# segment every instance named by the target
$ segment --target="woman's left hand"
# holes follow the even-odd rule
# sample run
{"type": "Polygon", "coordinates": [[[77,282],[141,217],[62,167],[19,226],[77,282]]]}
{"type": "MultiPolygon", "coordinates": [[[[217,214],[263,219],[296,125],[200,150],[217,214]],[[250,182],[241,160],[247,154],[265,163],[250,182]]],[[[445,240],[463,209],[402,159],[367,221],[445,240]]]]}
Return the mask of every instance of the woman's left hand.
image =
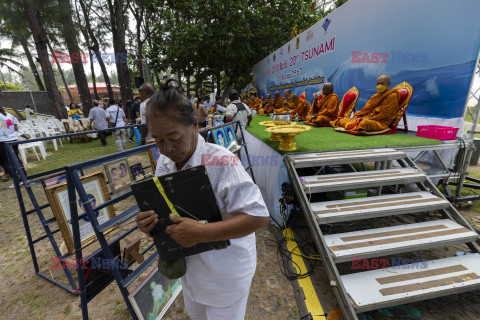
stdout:
{"type": "Polygon", "coordinates": [[[167,227],[166,231],[170,236],[174,240],[183,247],[190,247],[197,244],[202,242],[203,234],[204,227],[205,225],[199,222],[189,218],[176,216],[177,215],[170,214],[169,219],[176,224],[167,227]]]}

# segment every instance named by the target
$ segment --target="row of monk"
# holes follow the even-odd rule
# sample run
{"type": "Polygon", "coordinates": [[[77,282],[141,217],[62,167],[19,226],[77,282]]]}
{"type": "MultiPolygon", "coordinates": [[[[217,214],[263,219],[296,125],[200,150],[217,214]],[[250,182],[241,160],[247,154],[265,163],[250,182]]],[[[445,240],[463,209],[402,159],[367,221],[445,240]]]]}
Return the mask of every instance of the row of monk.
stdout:
{"type": "MultiPolygon", "coordinates": [[[[390,75],[382,75],[377,78],[376,88],[377,92],[367,102],[363,108],[353,114],[353,117],[350,118],[351,113],[354,109],[356,101],[358,98],[358,90],[354,87],[351,96],[345,95],[341,104],[338,96],[334,91],[334,85],[331,83],[325,83],[321,93],[316,94],[312,106],[305,98],[305,93],[299,96],[291,93],[289,89],[285,90],[283,97],[276,91],[273,99],[269,93],[264,101],[255,97],[246,102],[250,107],[256,110],[259,115],[263,114],[268,115],[272,113],[279,114],[291,114],[292,117],[298,117],[299,120],[304,120],[306,124],[310,124],[316,126],[324,126],[341,127],[349,131],[356,131],[375,132],[388,129],[393,123],[397,124],[405,109],[401,101],[405,100],[400,91],[395,88],[389,89],[391,82],[390,75]],[[346,96],[348,101],[344,101],[346,96]]],[[[407,91],[408,101],[411,96],[411,89],[409,95],[407,91]]]]}

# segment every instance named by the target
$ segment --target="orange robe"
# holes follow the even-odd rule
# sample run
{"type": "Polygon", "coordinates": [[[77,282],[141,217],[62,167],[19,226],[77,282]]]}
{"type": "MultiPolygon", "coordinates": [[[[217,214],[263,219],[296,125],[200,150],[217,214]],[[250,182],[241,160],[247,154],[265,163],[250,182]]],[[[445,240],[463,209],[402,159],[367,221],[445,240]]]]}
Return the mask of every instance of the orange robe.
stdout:
{"type": "Polygon", "coordinates": [[[349,118],[340,118],[330,124],[335,127],[343,127],[348,130],[365,131],[369,132],[374,131],[381,131],[387,129],[396,118],[398,116],[399,108],[399,92],[395,89],[391,89],[381,93],[375,94],[371,97],[363,108],[354,114],[354,118],[359,118],[362,120],[353,121],[349,118]]]}
{"type": "Polygon", "coordinates": [[[288,111],[288,106],[289,105],[285,104],[283,96],[280,96],[274,100],[274,105],[273,103],[274,109],[274,113],[284,113],[288,111]]]}
{"type": "Polygon", "coordinates": [[[311,115],[306,117],[306,122],[317,125],[324,124],[328,124],[334,120],[338,117],[339,99],[338,95],[334,93],[331,94],[320,99],[316,98],[314,102],[314,106],[313,106],[311,111],[311,115]],[[316,113],[317,117],[313,117],[316,113]]]}
{"type": "Polygon", "coordinates": [[[261,107],[262,101],[257,97],[255,97],[253,101],[253,106],[252,106],[254,110],[258,112],[260,107],[261,107]]]}
{"type": "Polygon", "coordinates": [[[268,99],[266,99],[266,100],[260,109],[259,112],[260,114],[260,110],[263,110],[263,113],[268,115],[269,114],[273,112],[274,108],[273,109],[274,99],[272,98],[268,99]]]}
{"type": "Polygon", "coordinates": [[[292,117],[293,120],[296,116],[298,113],[298,120],[305,120],[305,118],[307,115],[310,108],[310,104],[305,99],[301,98],[299,98],[299,100],[295,103],[294,108],[290,113],[292,117]]]}

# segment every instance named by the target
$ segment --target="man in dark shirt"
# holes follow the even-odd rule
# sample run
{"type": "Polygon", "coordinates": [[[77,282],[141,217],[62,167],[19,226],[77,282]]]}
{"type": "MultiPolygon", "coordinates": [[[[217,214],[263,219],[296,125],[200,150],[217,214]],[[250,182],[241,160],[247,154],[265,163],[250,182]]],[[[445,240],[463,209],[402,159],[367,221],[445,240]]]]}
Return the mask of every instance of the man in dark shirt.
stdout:
{"type": "MultiPolygon", "coordinates": [[[[141,99],[140,97],[136,97],[134,100],[134,101],[131,108],[131,114],[132,124],[136,123],[136,119],[139,118],[140,118],[140,107],[141,99]]],[[[129,142],[133,143],[134,142],[133,140],[134,132],[133,128],[131,128],[129,138],[129,142]]]]}

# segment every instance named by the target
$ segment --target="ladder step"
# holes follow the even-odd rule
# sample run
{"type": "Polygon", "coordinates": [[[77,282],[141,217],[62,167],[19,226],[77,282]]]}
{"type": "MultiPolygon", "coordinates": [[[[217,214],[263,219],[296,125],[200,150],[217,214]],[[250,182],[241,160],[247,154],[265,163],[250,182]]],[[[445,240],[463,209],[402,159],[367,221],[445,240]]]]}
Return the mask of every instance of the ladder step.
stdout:
{"type": "Polygon", "coordinates": [[[342,151],[319,153],[310,153],[294,155],[288,155],[293,161],[295,168],[314,167],[331,165],[348,164],[358,163],[370,161],[391,161],[405,158],[406,154],[403,152],[388,148],[381,149],[370,149],[362,150],[342,151]]]}
{"type": "Polygon", "coordinates": [[[416,192],[414,193],[408,193],[378,196],[345,200],[321,202],[311,204],[311,208],[317,219],[318,223],[322,224],[329,223],[334,223],[364,219],[404,214],[412,213],[425,212],[444,209],[448,208],[450,204],[447,200],[426,192],[416,192]]]}
{"type": "Polygon", "coordinates": [[[449,219],[440,220],[388,227],[371,229],[366,230],[335,234],[325,236],[325,241],[336,263],[345,262],[350,260],[355,257],[363,258],[367,258],[433,248],[441,246],[458,244],[475,241],[478,237],[477,233],[466,228],[449,219]]]}
{"type": "Polygon", "coordinates": [[[407,264],[400,267],[394,266],[384,269],[380,269],[341,276],[342,281],[357,312],[362,312],[434,298],[468,291],[480,289],[480,254],[471,254],[463,256],[407,264]]]}
{"type": "Polygon", "coordinates": [[[344,190],[392,185],[416,183],[426,181],[426,176],[421,172],[414,169],[403,169],[394,169],[356,172],[323,175],[307,176],[299,177],[304,189],[307,194],[314,193],[344,190]]]}

